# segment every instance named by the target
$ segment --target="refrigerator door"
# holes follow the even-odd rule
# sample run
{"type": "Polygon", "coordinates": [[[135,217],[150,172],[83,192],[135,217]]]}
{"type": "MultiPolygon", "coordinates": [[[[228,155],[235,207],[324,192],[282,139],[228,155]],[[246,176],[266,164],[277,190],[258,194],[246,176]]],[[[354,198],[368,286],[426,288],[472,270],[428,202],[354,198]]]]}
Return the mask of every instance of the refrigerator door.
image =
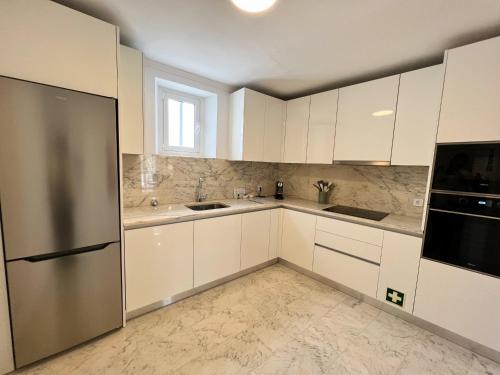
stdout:
{"type": "Polygon", "coordinates": [[[39,261],[18,260],[7,263],[14,348],[16,367],[20,367],[68,348],[105,333],[122,325],[122,313],[120,263],[120,243],[113,243],[102,249],[83,253],[39,261]]]}
{"type": "Polygon", "coordinates": [[[6,261],[32,256],[80,248],[99,244],[119,241],[119,205],[117,155],[116,100],[112,99],[8,78],[0,77],[0,194],[6,261]]]}

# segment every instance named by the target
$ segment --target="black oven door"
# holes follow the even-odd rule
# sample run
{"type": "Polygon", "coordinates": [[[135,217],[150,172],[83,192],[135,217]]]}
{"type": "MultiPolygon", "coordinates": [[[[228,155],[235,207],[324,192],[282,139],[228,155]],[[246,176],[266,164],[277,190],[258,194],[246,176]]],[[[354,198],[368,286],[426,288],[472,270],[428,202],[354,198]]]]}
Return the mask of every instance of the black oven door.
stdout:
{"type": "Polygon", "coordinates": [[[460,192],[469,192],[483,194],[500,194],[500,143],[476,143],[474,144],[441,144],[437,146],[432,185],[432,190],[442,190],[460,192]]]}
{"type": "Polygon", "coordinates": [[[427,221],[423,253],[424,258],[431,259],[488,274],[500,277],[500,217],[498,213],[500,209],[500,199],[495,199],[437,194],[433,194],[431,198],[430,207],[427,221]]]}

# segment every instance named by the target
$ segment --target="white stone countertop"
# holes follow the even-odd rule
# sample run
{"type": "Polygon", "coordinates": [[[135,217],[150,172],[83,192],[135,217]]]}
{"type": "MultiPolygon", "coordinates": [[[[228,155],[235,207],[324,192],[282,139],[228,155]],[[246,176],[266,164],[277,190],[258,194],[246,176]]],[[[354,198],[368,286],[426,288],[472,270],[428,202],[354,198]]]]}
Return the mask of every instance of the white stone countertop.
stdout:
{"type": "Polygon", "coordinates": [[[202,203],[221,202],[230,207],[204,211],[193,211],[184,205],[199,204],[194,202],[182,204],[161,205],[153,207],[124,208],[123,221],[125,230],[181,222],[196,220],[242,213],[281,207],[303,212],[382,229],[415,236],[422,237],[421,218],[390,214],[381,221],[376,221],[321,210],[334,204],[320,204],[316,202],[295,198],[286,198],[280,201],[268,196],[268,198],[235,199],[215,200],[202,203]]]}

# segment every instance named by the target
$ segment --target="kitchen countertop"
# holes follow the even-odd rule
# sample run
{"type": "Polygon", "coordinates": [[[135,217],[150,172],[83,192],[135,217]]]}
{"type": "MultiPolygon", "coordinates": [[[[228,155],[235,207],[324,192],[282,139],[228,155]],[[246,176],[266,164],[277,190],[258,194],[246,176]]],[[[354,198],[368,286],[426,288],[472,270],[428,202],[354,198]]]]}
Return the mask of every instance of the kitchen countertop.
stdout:
{"type": "MultiPolygon", "coordinates": [[[[295,198],[287,198],[283,200],[277,200],[269,196],[268,198],[235,199],[228,199],[205,202],[202,203],[220,202],[230,206],[225,208],[203,211],[194,211],[181,204],[162,205],[155,207],[124,208],[123,222],[125,230],[196,220],[269,209],[281,207],[298,211],[355,223],[414,236],[422,237],[421,218],[390,214],[381,221],[375,221],[321,210],[333,204],[320,204],[316,202],[295,198]]],[[[198,204],[193,202],[185,204],[198,204]]]]}

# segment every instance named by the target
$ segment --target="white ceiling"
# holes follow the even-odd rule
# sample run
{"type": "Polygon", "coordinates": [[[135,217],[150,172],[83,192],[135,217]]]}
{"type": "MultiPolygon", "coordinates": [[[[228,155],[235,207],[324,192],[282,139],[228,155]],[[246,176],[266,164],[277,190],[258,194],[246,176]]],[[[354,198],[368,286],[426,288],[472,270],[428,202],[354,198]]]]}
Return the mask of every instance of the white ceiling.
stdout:
{"type": "Polygon", "coordinates": [[[494,36],[500,35],[500,0],[279,0],[271,10],[263,14],[253,15],[241,12],[227,0],[56,0],[61,3],[120,26],[122,42],[143,51],[148,58],[237,87],[247,86],[284,98],[296,97],[308,93],[396,73],[441,62],[445,49],[494,36]]]}

